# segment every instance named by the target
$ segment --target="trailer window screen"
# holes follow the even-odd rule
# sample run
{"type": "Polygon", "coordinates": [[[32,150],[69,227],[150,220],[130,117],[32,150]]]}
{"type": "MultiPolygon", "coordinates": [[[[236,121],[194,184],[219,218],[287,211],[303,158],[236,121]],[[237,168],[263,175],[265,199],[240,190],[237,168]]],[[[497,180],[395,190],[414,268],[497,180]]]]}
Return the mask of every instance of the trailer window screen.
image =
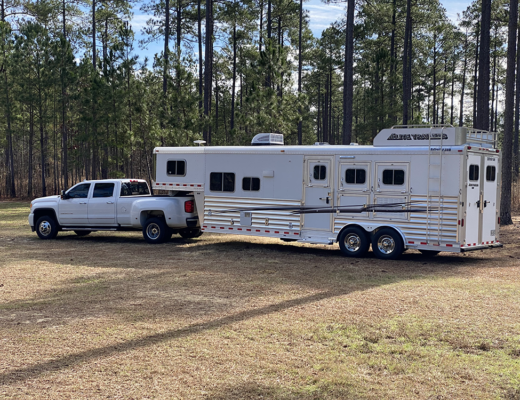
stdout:
{"type": "Polygon", "coordinates": [[[183,160],[169,160],[171,161],[167,161],[167,174],[170,176],[185,176],[186,174],[186,162],[183,160]]]}
{"type": "Polygon", "coordinates": [[[325,180],[326,178],[326,166],[324,165],[315,165],[313,171],[313,178],[316,180],[325,180]]]}
{"type": "Polygon", "coordinates": [[[491,182],[495,181],[496,177],[496,167],[494,166],[487,166],[486,169],[486,181],[491,181],[491,182]]]}
{"type": "Polygon", "coordinates": [[[94,198],[98,198],[111,197],[113,196],[114,188],[114,183],[96,183],[94,188],[93,197],[94,198]]]}
{"type": "Polygon", "coordinates": [[[472,181],[478,181],[479,179],[479,166],[477,165],[470,165],[469,170],[469,180],[472,181]]]}
{"type": "Polygon", "coordinates": [[[347,169],[345,175],[345,182],[348,184],[365,184],[366,180],[366,170],[364,169],[347,169]]]}
{"type": "Polygon", "coordinates": [[[211,172],[210,175],[210,190],[220,192],[234,192],[235,188],[235,173],[231,173],[211,172]]]}
{"type": "Polygon", "coordinates": [[[259,178],[251,177],[244,177],[242,183],[242,189],[245,191],[259,191],[260,189],[260,180],[259,178]]]}
{"type": "Polygon", "coordinates": [[[404,184],[405,176],[405,170],[400,170],[388,169],[383,171],[383,184],[386,185],[402,185],[404,184]]]}

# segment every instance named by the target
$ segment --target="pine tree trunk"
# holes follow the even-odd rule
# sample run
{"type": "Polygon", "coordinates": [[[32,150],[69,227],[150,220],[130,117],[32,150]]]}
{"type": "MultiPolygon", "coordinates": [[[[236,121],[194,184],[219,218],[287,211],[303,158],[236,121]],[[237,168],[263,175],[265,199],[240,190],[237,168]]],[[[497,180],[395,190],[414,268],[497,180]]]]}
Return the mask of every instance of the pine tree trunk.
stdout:
{"type": "Polygon", "coordinates": [[[213,75],[213,0],[206,0],[206,30],[205,53],[205,74],[204,97],[204,112],[206,121],[204,129],[204,139],[207,143],[207,145],[211,145],[211,122],[210,118],[211,108],[212,83],[213,75]]]}
{"type": "Polygon", "coordinates": [[[261,0],[260,3],[260,12],[259,31],[259,54],[262,50],[263,34],[263,20],[264,4],[263,0],[261,0]]]}
{"type": "Polygon", "coordinates": [[[409,50],[408,48],[410,44],[409,42],[409,38],[412,27],[411,24],[411,0],[407,0],[406,21],[405,28],[403,56],[403,95],[402,99],[403,105],[403,124],[406,125],[408,124],[409,114],[409,95],[408,84],[409,80],[408,73],[408,62],[409,50]]]}
{"type": "Polygon", "coordinates": [[[198,87],[199,93],[199,114],[202,115],[203,105],[203,68],[202,45],[202,37],[201,18],[202,20],[201,11],[201,1],[203,0],[198,0],[197,6],[198,18],[198,29],[197,33],[198,39],[198,51],[199,55],[198,59],[199,75],[199,83],[198,87]]]}
{"type": "Polygon", "coordinates": [[[433,59],[433,99],[432,106],[433,124],[437,124],[438,122],[437,98],[437,94],[436,89],[437,89],[436,74],[436,65],[437,67],[436,60],[437,51],[436,44],[436,39],[437,37],[435,32],[434,34],[434,38],[433,59]]]}
{"type": "Polygon", "coordinates": [[[466,82],[467,60],[467,48],[468,44],[467,33],[466,34],[464,49],[464,64],[462,78],[461,96],[460,101],[460,107],[459,126],[462,127],[464,123],[464,102],[465,86],[466,82]]]}
{"type": "Polygon", "coordinates": [[[164,49],[163,60],[164,64],[163,67],[163,94],[167,94],[167,75],[169,60],[169,47],[170,25],[170,0],[165,0],[165,19],[164,42],[164,49]]]}
{"type": "Polygon", "coordinates": [[[344,83],[343,104],[343,123],[342,144],[350,144],[352,137],[352,118],[353,88],[353,67],[354,45],[354,22],[355,0],[348,0],[347,17],[345,43],[344,83]]]}
{"type": "Polygon", "coordinates": [[[477,22],[476,37],[475,58],[474,77],[473,82],[474,80],[473,101],[473,127],[477,127],[477,103],[478,81],[478,68],[479,52],[479,48],[480,34],[479,36],[480,28],[480,22],[481,21],[477,22]]]}
{"type": "Polygon", "coordinates": [[[517,48],[516,71],[516,88],[515,95],[516,93],[515,110],[515,120],[514,135],[513,166],[514,172],[516,177],[518,177],[520,166],[519,141],[520,115],[520,25],[517,34],[517,48]]]}
{"type": "Polygon", "coordinates": [[[234,128],[235,108],[235,104],[236,70],[237,48],[236,24],[236,20],[235,19],[233,27],[233,65],[232,78],[231,111],[230,129],[233,130],[234,128]]]}
{"type": "Polygon", "coordinates": [[[504,121],[504,135],[502,149],[502,179],[501,196],[500,219],[501,225],[507,225],[512,224],[511,211],[512,160],[513,156],[513,119],[514,97],[515,64],[516,54],[516,39],[518,19],[518,0],[510,0],[510,8],[508,30],[507,70],[506,73],[506,91],[504,121]]]}
{"type": "MultiPolygon", "coordinates": [[[[301,101],[302,83],[302,30],[303,10],[302,6],[303,0],[300,0],[299,17],[299,30],[298,53],[298,93],[299,101],[301,101]]],[[[298,113],[299,111],[298,134],[298,144],[301,145],[302,143],[302,111],[301,104],[299,104],[298,113]]]]}
{"type": "Polygon", "coordinates": [[[478,111],[476,129],[489,130],[490,111],[489,108],[489,92],[490,70],[490,33],[491,11],[491,0],[482,0],[482,12],[481,35],[481,41],[479,55],[479,71],[478,82],[477,103],[478,111]]]}

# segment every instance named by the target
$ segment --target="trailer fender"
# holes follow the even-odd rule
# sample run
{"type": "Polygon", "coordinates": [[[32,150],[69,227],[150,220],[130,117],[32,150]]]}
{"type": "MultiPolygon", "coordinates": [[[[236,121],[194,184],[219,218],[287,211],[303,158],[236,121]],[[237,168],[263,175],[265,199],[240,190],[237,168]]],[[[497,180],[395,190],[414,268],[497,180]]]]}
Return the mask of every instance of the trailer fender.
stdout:
{"type": "Polygon", "coordinates": [[[378,230],[384,228],[389,228],[393,229],[398,232],[402,239],[404,247],[407,248],[406,243],[405,237],[401,229],[395,226],[382,224],[380,225],[376,224],[372,224],[362,223],[357,222],[355,223],[351,223],[346,225],[339,231],[336,240],[337,242],[341,233],[345,228],[354,226],[359,227],[366,231],[369,237],[378,230]]]}

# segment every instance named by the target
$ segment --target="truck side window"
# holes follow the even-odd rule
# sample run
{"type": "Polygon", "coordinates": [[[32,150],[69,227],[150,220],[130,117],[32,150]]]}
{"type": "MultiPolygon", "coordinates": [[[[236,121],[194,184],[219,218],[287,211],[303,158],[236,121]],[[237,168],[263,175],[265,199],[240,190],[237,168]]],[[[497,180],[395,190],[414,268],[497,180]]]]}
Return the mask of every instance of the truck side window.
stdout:
{"type": "Polygon", "coordinates": [[[211,172],[210,175],[210,190],[218,192],[234,192],[235,188],[235,174],[233,173],[211,172]]]}
{"type": "Polygon", "coordinates": [[[487,166],[486,169],[486,181],[490,181],[491,182],[495,181],[496,177],[496,167],[494,166],[487,166]]]}
{"type": "Polygon", "coordinates": [[[182,160],[169,160],[171,161],[167,161],[167,174],[170,176],[185,176],[186,174],[186,161],[182,160]]]}
{"type": "Polygon", "coordinates": [[[85,183],[87,184],[81,184],[71,189],[67,192],[68,197],[71,198],[87,198],[88,196],[89,191],[90,187],[90,183],[85,183]]]}
{"type": "Polygon", "coordinates": [[[479,179],[479,166],[477,165],[470,165],[469,170],[469,180],[472,181],[478,181],[479,179]]]}
{"type": "Polygon", "coordinates": [[[114,192],[114,188],[115,184],[113,183],[96,183],[94,188],[93,197],[93,198],[97,198],[112,197],[114,192]]]}
{"type": "Polygon", "coordinates": [[[251,177],[244,177],[242,183],[242,189],[245,191],[259,191],[260,189],[260,180],[259,178],[251,177]]]}
{"type": "Polygon", "coordinates": [[[345,182],[348,184],[365,184],[366,180],[366,170],[364,169],[347,169],[345,175],[345,182]]]}
{"type": "Polygon", "coordinates": [[[405,174],[404,170],[396,169],[397,170],[392,169],[388,169],[383,171],[383,184],[386,185],[403,185],[404,183],[405,174]]]}
{"type": "Polygon", "coordinates": [[[315,165],[314,167],[313,174],[313,178],[316,180],[325,180],[326,178],[326,166],[324,165],[315,165]]]}
{"type": "Polygon", "coordinates": [[[137,195],[149,195],[150,193],[148,187],[148,185],[144,182],[122,182],[120,195],[121,197],[137,195]]]}

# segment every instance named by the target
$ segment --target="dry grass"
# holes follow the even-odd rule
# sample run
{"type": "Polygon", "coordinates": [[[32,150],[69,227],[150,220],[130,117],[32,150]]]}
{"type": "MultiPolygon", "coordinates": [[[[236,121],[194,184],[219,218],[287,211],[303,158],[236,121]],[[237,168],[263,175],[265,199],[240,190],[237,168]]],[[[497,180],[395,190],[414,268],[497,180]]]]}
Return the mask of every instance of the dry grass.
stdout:
{"type": "Polygon", "coordinates": [[[206,235],[194,240],[173,239],[169,244],[147,246],[139,233],[95,233],[82,239],[71,233],[61,233],[55,241],[40,241],[27,225],[28,203],[0,202],[0,398],[67,398],[272,399],[452,399],[520,399],[520,295],[518,225],[502,229],[505,249],[425,258],[417,252],[407,252],[399,262],[385,262],[372,258],[346,260],[335,247],[287,244],[275,240],[224,235],[206,235]]]}

